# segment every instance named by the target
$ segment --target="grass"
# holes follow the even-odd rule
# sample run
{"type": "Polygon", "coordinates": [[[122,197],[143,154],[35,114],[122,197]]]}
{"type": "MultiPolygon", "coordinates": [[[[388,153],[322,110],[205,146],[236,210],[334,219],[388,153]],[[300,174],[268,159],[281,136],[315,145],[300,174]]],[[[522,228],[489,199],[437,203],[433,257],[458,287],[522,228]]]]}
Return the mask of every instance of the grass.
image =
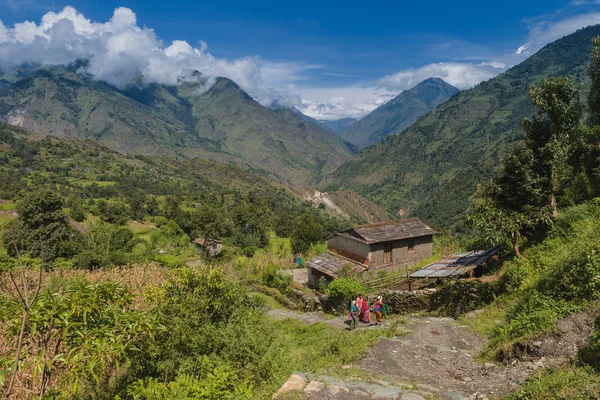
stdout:
{"type": "Polygon", "coordinates": [[[72,184],[79,185],[85,187],[91,185],[92,183],[96,183],[99,186],[103,187],[112,186],[116,184],[116,182],[112,181],[100,181],[88,179],[70,177],[66,179],[72,184]]]}
{"type": "Polygon", "coordinates": [[[271,232],[270,237],[270,243],[271,251],[281,257],[289,256],[290,258],[292,255],[291,240],[288,238],[283,238],[279,237],[273,232],[271,232]]]}
{"type": "Polygon", "coordinates": [[[131,220],[127,223],[129,227],[136,236],[142,236],[147,233],[148,233],[154,229],[156,229],[156,225],[154,223],[147,221],[140,222],[131,220]]]}
{"type": "Polygon", "coordinates": [[[17,217],[6,212],[3,213],[0,213],[0,225],[3,225],[15,219],[17,217]]]}
{"type": "Polygon", "coordinates": [[[15,209],[16,207],[14,203],[10,202],[6,203],[0,203],[0,211],[10,211],[15,209]]]}
{"type": "Polygon", "coordinates": [[[268,308],[275,309],[284,309],[284,307],[274,298],[273,297],[263,293],[259,292],[251,292],[251,295],[255,298],[259,299],[264,302],[264,303],[268,308]]]}
{"type": "Polygon", "coordinates": [[[557,369],[549,369],[541,371],[532,377],[517,390],[504,398],[507,400],[534,400],[557,399],[588,399],[592,400],[600,398],[600,376],[592,369],[588,367],[563,366],[557,369]]]}

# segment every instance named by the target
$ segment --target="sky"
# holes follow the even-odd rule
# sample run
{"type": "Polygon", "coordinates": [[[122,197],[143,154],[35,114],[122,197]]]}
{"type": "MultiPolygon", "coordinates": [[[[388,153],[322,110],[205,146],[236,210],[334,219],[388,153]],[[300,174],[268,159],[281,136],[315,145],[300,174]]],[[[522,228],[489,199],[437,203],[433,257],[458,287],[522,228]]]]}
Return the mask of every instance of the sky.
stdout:
{"type": "Polygon", "coordinates": [[[461,89],[467,89],[502,72],[533,54],[546,44],[585,26],[600,23],[600,0],[580,0],[568,1],[540,0],[491,2],[443,1],[380,1],[374,2],[307,0],[302,2],[264,1],[120,0],[87,1],[77,0],[0,0],[0,69],[5,70],[23,63],[66,64],[84,58],[90,60],[84,72],[119,87],[125,86],[141,75],[145,84],[153,82],[172,85],[191,78],[191,72],[198,69],[206,79],[205,91],[219,75],[231,78],[262,104],[292,106],[317,119],[360,118],[398,94],[429,77],[438,77],[461,89]]]}

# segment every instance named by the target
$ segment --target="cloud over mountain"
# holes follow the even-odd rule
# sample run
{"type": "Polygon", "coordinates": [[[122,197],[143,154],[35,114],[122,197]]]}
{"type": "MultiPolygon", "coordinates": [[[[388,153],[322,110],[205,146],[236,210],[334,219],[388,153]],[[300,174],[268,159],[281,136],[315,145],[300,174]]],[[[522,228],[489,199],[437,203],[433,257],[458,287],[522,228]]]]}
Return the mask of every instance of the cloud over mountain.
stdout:
{"type": "Polygon", "coordinates": [[[152,29],[138,26],[136,16],[132,10],[122,7],[116,9],[111,19],[104,23],[92,22],[72,7],[66,7],[58,13],[49,12],[43,16],[39,24],[29,21],[17,23],[12,27],[6,27],[0,20],[0,68],[8,68],[27,63],[36,63],[44,65],[68,64],[80,59],[90,60],[84,70],[98,79],[119,87],[123,86],[140,77],[145,84],[153,82],[170,85],[177,84],[180,80],[189,78],[194,70],[200,71],[205,77],[225,76],[231,79],[264,104],[277,100],[284,103],[299,103],[299,98],[279,92],[270,85],[269,78],[276,82],[282,79],[283,70],[310,68],[312,66],[272,64],[258,57],[249,57],[233,60],[217,58],[210,54],[204,41],[195,47],[184,41],[176,40],[165,46],[152,29]]]}

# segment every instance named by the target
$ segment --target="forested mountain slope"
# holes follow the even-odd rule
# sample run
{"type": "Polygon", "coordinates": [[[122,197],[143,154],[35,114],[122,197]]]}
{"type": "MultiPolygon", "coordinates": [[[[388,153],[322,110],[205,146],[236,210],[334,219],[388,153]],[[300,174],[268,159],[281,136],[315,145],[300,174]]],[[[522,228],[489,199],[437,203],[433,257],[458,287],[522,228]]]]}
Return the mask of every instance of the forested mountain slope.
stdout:
{"type": "Polygon", "coordinates": [[[429,78],[411,89],[403,91],[393,99],[377,108],[359,121],[349,126],[339,133],[342,138],[362,149],[378,142],[390,135],[400,132],[411,125],[419,118],[449,99],[459,90],[438,78],[429,78]]]}
{"type": "Polygon", "coordinates": [[[326,190],[353,189],[393,211],[403,210],[436,225],[449,226],[464,214],[470,203],[470,198],[479,183],[487,180],[505,153],[524,135],[520,125],[521,119],[534,113],[528,93],[529,85],[538,83],[545,77],[561,75],[571,75],[577,80],[584,80],[586,67],[589,61],[592,38],[600,34],[600,26],[596,25],[578,31],[546,46],[530,58],[500,75],[473,88],[457,94],[398,135],[390,136],[382,142],[364,150],[354,159],[348,162],[321,183],[326,190]]]}
{"type": "Polygon", "coordinates": [[[0,90],[0,116],[12,124],[24,127],[44,135],[75,138],[92,138],[113,149],[128,154],[186,156],[192,158],[203,158],[239,165],[287,182],[305,184],[312,182],[325,173],[330,173],[353,155],[353,150],[332,132],[305,122],[292,112],[275,112],[257,103],[236,84],[226,78],[220,78],[208,89],[201,79],[196,83],[184,83],[175,87],[152,84],[148,86],[134,86],[121,90],[77,73],[77,64],[68,67],[26,68],[5,75],[6,86],[0,90]]]}

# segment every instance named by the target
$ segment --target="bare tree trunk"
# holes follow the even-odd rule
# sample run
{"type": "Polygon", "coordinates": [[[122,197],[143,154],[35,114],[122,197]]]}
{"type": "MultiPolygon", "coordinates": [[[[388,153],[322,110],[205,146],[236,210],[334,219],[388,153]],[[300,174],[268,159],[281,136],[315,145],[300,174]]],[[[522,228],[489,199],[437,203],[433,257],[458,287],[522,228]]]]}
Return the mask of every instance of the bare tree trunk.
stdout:
{"type": "Polygon", "coordinates": [[[513,247],[515,254],[516,257],[518,258],[522,258],[522,256],[519,249],[520,232],[517,230],[514,235],[513,238],[513,247]]]}
{"type": "Polygon", "coordinates": [[[22,319],[20,331],[18,339],[16,352],[14,365],[10,380],[7,389],[5,393],[6,398],[9,399],[13,388],[19,366],[20,357],[23,341],[28,313],[28,309],[24,309],[22,319]]]}
{"type": "Polygon", "coordinates": [[[552,217],[555,218],[558,216],[557,205],[555,196],[553,192],[552,192],[549,197],[549,200],[552,212],[552,217]]]}

